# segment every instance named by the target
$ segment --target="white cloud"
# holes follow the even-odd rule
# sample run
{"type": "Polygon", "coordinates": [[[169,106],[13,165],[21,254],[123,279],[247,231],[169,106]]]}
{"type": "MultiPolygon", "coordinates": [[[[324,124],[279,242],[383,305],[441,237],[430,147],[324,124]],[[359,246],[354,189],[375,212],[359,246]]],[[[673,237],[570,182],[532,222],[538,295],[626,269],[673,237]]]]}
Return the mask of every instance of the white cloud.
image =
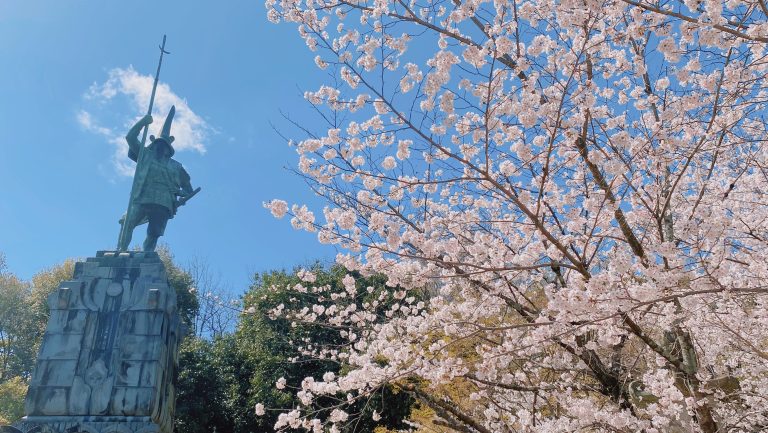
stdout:
{"type": "Polygon", "coordinates": [[[77,118],[78,122],[82,127],[88,131],[103,135],[109,136],[114,133],[108,128],[103,127],[95,124],[89,112],[82,110],[78,114],[77,118]]]}
{"type": "MultiPolygon", "coordinates": [[[[141,75],[130,66],[126,68],[116,68],[109,71],[107,80],[102,83],[94,83],[84,95],[86,101],[93,106],[88,110],[83,109],[77,115],[77,121],[85,130],[102,136],[115,147],[113,162],[119,174],[130,176],[133,174],[133,164],[127,157],[127,146],[124,137],[128,130],[147,110],[154,78],[149,75],[141,75]],[[113,122],[120,125],[110,127],[98,122],[95,117],[109,117],[110,108],[119,100],[127,101],[127,108],[121,106],[122,120],[113,122]],[[131,119],[125,119],[125,109],[131,110],[131,119]]],[[[158,84],[154,102],[153,115],[154,121],[149,130],[149,135],[158,135],[171,105],[176,105],[176,112],[170,133],[176,138],[173,144],[176,151],[194,150],[202,154],[206,152],[206,141],[209,135],[216,131],[191,109],[185,100],[172,91],[170,87],[161,81],[158,84]]]]}

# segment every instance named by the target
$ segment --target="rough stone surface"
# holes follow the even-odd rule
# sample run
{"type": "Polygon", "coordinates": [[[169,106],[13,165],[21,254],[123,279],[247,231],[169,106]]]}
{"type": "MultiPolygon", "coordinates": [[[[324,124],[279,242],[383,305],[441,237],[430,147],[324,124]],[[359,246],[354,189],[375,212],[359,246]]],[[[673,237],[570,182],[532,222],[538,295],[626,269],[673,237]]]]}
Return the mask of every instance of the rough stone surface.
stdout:
{"type": "Polygon", "coordinates": [[[101,251],[95,257],[76,264],[73,280],[65,282],[47,298],[51,313],[25,403],[26,417],[15,426],[24,431],[35,429],[44,433],[84,432],[95,433],[171,433],[175,398],[175,379],[180,334],[176,295],[168,284],[164,266],[155,252],[121,252],[101,251]]]}

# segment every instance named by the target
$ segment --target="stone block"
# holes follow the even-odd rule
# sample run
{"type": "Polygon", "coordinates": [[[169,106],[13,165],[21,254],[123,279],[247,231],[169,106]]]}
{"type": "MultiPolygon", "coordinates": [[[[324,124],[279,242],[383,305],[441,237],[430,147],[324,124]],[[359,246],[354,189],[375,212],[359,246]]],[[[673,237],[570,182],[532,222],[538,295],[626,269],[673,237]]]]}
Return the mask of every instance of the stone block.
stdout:
{"type": "Polygon", "coordinates": [[[79,279],[83,274],[84,267],[84,263],[82,262],[77,262],[74,267],[73,278],[75,279],[79,279]]]}
{"type": "MultiPolygon", "coordinates": [[[[137,399],[136,408],[136,414],[140,416],[148,416],[151,414],[152,408],[154,401],[154,395],[158,392],[153,388],[146,388],[142,387],[144,388],[139,388],[137,399]]],[[[174,411],[174,407],[170,407],[171,413],[174,411]]],[[[174,401],[175,404],[175,398],[174,401]]]]}
{"type": "Polygon", "coordinates": [[[122,361],[120,364],[116,379],[115,386],[139,386],[142,369],[142,361],[122,361]]]}
{"type": "Polygon", "coordinates": [[[95,269],[95,277],[104,278],[109,278],[111,277],[112,269],[108,267],[100,266],[99,267],[95,269]]]}
{"type": "Polygon", "coordinates": [[[124,335],[120,340],[121,350],[120,355],[122,360],[155,360],[160,359],[162,342],[159,336],[129,335],[124,335]]]}
{"type": "Polygon", "coordinates": [[[156,361],[146,361],[148,362],[143,362],[141,376],[139,385],[143,387],[152,387],[160,385],[160,379],[162,376],[163,369],[160,363],[156,361]]]}
{"type": "Polygon", "coordinates": [[[38,387],[31,392],[27,398],[34,400],[34,408],[36,412],[31,415],[67,415],[67,401],[68,387],[47,387],[38,387]]]}
{"type": "Polygon", "coordinates": [[[69,307],[70,301],[71,289],[67,287],[60,287],[57,292],[57,308],[62,309],[66,309],[69,307]]]}
{"type": "Polygon", "coordinates": [[[116,387],[113,392],[112,403],[110,408],[110,412],[115,415],[132,416],[149,416],[151,408],[154,390],[151,388],[125,387],[116,387]]]}
{"type": "Polygon", "coordinates": [[[44,384],[47,386],[71,386],[76,373],[77,360],[40,360],[37,365],[31,383],[34,384],[44,384]]]}
{"type": "Polygon", "coordinates": [[[77,294],[80,285],[72,281],[68,281],[63,283],[62,283],[58,289],[50,293],[47,298],[47,305],[51,311],[71,308],[77,304],[79,298],[77,294]]]}
{"type": "Polygon", "coordinates": [[[53,310],[50,314],[47,330],[48,333],[59,334],[83,334],[85,331],[85,326],[87,322],[87,314],[85,310],[71,310],[53,310]]]}
{"type": "Polygon", "coordinates": [[[83,264],[81,272],[82,272],[82,277],[89,276],[94,276],[97,268],[99,267],[99,263],[94,261],[87,261],[83,263],[83,264]]]}
{"type": "Polygon", "coordinates": [[[76,309],[81,308],[81,292],[84,285],[83,281],[72,280],[74,281],[67,281],[61,284],[60,288],[68,288],[70,291],[70,298],[69,302],[68,309],[76,309]]]}
{"type": "Polygon", "coordinates": [[[82,377],[77,376],[73,382],[69,395],[69,400],[68,415],[85,415],[89,414],[91,387],[86,383],[82,377]]]}
{"type": "Polygon", "coordinates": [[[81,334],[85,332],[85,328],[87,323],[87,312],[84,310],[68,310],[66,317],[66,322],[62,333],[68,333],[81,334]]]}
{"type": "Polygon", "coordinates": [[[155,288],[150,288],[148,292],[147,301],[147,308],[152,309],[156,309],[161,305],[161,293],[159,289],[155,288]]]}
{"type": "Polygon", "coordinates": [[[154,279],[159,279],[165,274],[163,266],[161,262],[157,262],[155,263],[142,263],[141,268],[142,274],[154,279]]]}
{"type": "Polygon", "coordinates": [[[65,334],[47,333],[44,338],[40,353],[40,359],[72,359],[77,360],[79,356],[83,334],[65,334]]]}
{"type": "Polygon", "coordinates": [[[67,310],[51,310],[50,313],[46,330],[49,333],[62,333],[65,327],[67,322],[68,312],[67,310]]]}
{"type": "Polygon", "coordinates": [[[148,311],[132,311],[132,312],[123,316],[122,321],[121,328],[125,334],[140,335],[161,335],[164,322],[164,315],[162,312],[148,311]]]}

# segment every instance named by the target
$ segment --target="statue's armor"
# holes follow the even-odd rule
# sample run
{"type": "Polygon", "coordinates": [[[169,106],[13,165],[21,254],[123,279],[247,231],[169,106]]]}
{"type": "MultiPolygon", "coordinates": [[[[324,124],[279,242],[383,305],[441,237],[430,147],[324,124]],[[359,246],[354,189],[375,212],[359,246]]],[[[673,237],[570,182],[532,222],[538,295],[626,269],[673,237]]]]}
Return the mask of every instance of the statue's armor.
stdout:
{"type": "Polygon", "coordinates": [[[136,176],[141,176],[140,182],[141,188],[136,200],[136,204],[158,204],[172,211],[176,193],[180,191],[184,185],[182,180],[185,176],[188,177],[182,165],[171,158],[166,162],[158,161],[149,148],[142,153],[142,161],[140,165],[143,169],[141,173],[136,172],[136,176]]]}

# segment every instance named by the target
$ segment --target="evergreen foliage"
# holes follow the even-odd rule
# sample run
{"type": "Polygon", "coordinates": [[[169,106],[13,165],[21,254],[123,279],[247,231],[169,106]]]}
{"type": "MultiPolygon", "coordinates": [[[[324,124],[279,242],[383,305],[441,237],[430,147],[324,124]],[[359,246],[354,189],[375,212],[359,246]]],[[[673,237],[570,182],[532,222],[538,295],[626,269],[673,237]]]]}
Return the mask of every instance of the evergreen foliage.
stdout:
{"type": "MultiPolygon", "coordinates": [[[[304,271],[293,272],[275,271],[255,275],[253,284],[243,298],[244,310],[237,330],[234,334],[208,341],[188,341],[182,349],[177,412],[177,432],[192,433],[207,431],[242,433],[253,432],[272,432],[280,412],[299,405],[295,390],[301,389],[302,380],[310,376],[321,382],[328,372],[341,372],[346,366],[338,357],[319,357],[306,351],[305,341],[320,341],[327,345],[337,345],[343,350],[340,334],[343,330],[309,323],[295,324],[284,318],[270,318],[270,311],[282,304],[289,304],[294,307],[308,306],[317,301],[316,295],[297,296],[293,288],[302,281],[299,275],[304,271]],[[269,408],[264,416],[257,416],[253,408],[258,402],[269,408]],[[281,390],[276,384],[284,380],[285,385],[281,390]]],[[[390,387],[384,387],[374,397],[355,405],[357,422],[348,424],[345,432],[371,432],[379,426],[394,429],[406,428],[402,421],[409,416],[413,400],[407,393],[399,393],[390,387]],[[382,418],[373,422],[373,410],[382,418]]],[[[327,299],[327,304],[336,303],[340,309],[350,303],[365,303],[384,289],[384,279],[379,276],[365,278],[355,274],[358,286],[374,288],[371,294],[364,290],[359,297],[336,302],[327,299]]],[[[339,266],[325,268],[317,264],[311,270],[317,285],[327,285],[337,289],[343,286],[342,280],[349,273],[339,266]]],[[[328,413],[345,395],[318,400],[317,413],[328,413]]]]}

